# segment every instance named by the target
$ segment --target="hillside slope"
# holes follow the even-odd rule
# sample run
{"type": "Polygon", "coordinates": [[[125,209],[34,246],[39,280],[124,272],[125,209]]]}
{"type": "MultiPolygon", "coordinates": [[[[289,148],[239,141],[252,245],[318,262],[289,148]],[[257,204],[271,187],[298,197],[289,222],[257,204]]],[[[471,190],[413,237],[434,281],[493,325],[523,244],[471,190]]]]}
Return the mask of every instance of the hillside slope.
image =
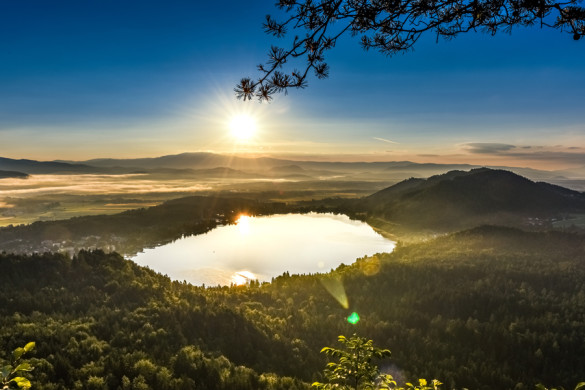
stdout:
{"type": "Polygon", "coordinates": [[[5,178],[27,178],[29,175],[25,173],[21,172],[13,171],[8,171],[0,170],[0,179],[5,178]]]}
{"type": "Polygon", "coordinates": [[[22,159],[13,159],[0,157],[0,170],[23,172],[27,174],[44,174],[67,173],[94,173],[104,171],[97,168],[83,164],[72,164],[61,162],[51,162],[22,159]]]}
{"type": "Polygon", "coordinates": [[[360,201],[361,206],[372,215],[378,215],[390,220],[418,227],[441,228],[463,228],[485,223],[499,223],[517,225],[541,224],[563,214],[585,212],[585,194],[543,182],[535,182],[508,171],[480,168],[469,171],[453,171],[425,179],[409,179],[380,191],[360,201]]]}

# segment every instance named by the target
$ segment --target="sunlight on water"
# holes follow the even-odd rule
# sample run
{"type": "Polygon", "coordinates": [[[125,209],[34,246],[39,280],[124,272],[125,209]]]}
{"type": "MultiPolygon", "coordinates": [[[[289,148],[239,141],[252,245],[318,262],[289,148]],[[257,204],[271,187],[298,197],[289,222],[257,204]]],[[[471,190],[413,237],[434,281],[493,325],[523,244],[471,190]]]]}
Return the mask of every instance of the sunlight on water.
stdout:
{"type": "MultiPolygon", "coordinates": [[[[236,225],[222,226],[202,235],[186,237],[156,248],[148,249],[136,255],[132,260],[141,265],[147,266],[176,280],[185,281],[198,285],[225,285],[246,283],[251,279],[268,281],[284,272],[295,274],[328,272],[343,263],[352,264],[357,258],[383,252],[391,252],[394,248],[395,243],[379,235],[368,225],[359,221],[353,221],[344,215],[322,214],[311,213],[309,214],[294,214],[259,217],[241,216],[236,225]]],[[[333,281],[329,288],[336,293],[336,297],[342,306],[347,305],[333,281]]]]}
{"type": "Polygon", "coordinates": [[[250,217],[246,215],[240,215],[236,223],[239,229],[240,234],[245,235],[249,235],[250,233],[250,217]]]}

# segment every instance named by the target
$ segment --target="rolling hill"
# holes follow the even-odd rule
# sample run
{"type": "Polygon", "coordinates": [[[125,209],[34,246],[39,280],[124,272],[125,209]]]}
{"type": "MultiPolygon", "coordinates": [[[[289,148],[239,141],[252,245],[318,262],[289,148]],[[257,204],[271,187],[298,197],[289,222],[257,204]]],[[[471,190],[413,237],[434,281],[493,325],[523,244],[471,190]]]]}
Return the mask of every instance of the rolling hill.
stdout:
{"type": "Polygon", "coordinates": [[[0,170],[15,171],[21,172],[27,174],[44,174],[67,173],[90,173],[103,172],[105,169],[100,169],[84,164],[77,164],[73,163],[40,161],[24,159],[13,159],[0,157],[0,170]]]}
{"type": "Polygon", "coordinates": [[[539,225],[565,214],[585,212],[585,194],[547,183],[533,181],[508,171],[479,168],[468,171],[454,171],[424,179],[408,179],[365,198],[361,202],[362,207],[371,214],[381,216],[388,220],[394,221],[416,227],[443,229],[463,228],[485,223],[513,225],[539,225]]]}
{"type": "Polygon", "coordinates": [[[28,174],[22,172],[12,171],[8,171],[0,170],[0,179],[5,178],[27,178],[28,176],[28,174]]]}

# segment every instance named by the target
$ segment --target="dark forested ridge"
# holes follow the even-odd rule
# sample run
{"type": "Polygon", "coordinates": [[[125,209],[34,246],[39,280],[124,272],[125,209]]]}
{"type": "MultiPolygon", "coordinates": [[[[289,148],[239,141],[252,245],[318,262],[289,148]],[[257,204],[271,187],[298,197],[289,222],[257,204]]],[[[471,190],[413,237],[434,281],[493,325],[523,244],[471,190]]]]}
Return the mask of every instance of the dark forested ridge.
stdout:
{"type": "Polygon", "coordinates": [[[0,255],[0,338],[4,353],[29,341],[36,341],[34,389],[106,388],[179,389],[269,389],[305,388],[301,381],[319,380],[324,361],[318,350],[335,342],[338,334],[358,333],[393,351],[392,359],[383,367],[398,377],[413,380],[419,377],[438,378],[449,388],[492,389],[532,388],[536,382],[570,387],[582,379],[585,348],[585,242],[581,236],[565,233],[529,233],[509,228],[482,227],[419,244],[399,245],[395,252],[356,260],[355,265],[341,266],[331,275],[279,276],[270,284],[205,289],[175,282],[113,254],[83,251],[72,259],[60,254],[26,256],[0,255]],[[350,302],[346,310],[322,286],[324,277],[339,277],[350,302]],[[363,318],[354,326],[344,320],[353,310],[363,318]]]}
{"type": "Polygon", "coordinates": [[[25,173],[16,171],[10,171],[0,170],[0,179],[5,178],[27,178],[29,175],[25,173]]]}
{"type": "Polygon", "coordinates": [[[60,162],[50,162],[22,159],[13,159],[0,157],[0,169],[5,170],[11,170],[23,172],[30,174],[70,173],[91,173],[96,172],[96,168],[82,164],[72,164],[60,162]]]}
{"type": "Polygon", "coordinates": [[[447,230],[467,228],[487,223],[529,227],[543,225],[549,226],[551,221],[569,213],[585,213],[585,194],[543,182],[534,182],[508,171],[479,168],[468,171],[454,171],[424,179],[410,179],[380,191],[362,200],[358,206],[367,210],[370,215],[379,216],[414,227],[447,230]]]}

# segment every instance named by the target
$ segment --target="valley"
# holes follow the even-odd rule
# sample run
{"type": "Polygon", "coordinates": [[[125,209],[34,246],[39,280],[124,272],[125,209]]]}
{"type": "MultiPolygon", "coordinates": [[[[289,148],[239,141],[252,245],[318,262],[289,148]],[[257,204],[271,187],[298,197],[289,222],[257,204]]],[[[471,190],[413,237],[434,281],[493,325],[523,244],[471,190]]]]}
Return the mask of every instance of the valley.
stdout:
{"type": "MultiPolygon", "coordinates": [[[[340,335],[357,333],[393,350],[391,359],[382,363],[382,369],[403,383],[421,378],[438,378],[450,389],[532,389],[537,382],[570,387],[582,379],[581,370],[585,333],[585,226],[585,195],[577,190],[532,180],[507,170],[482,168],[440,170],[447,167],[417,167],[416,176],[403,177],[406,171],[369,168],[366,175],[361,164],[333,173],[334,166],[299,164],[274,167],[244,178],[242,172],[205,167],[206,173],[166,171],[169,167],[151,167],[149,159],[138,174],[116,160],[121,173],[33,173],[21,183],[21,187],[3,195],[2,212],[22,210],[21,220],[52,210],[62,210],[33,222],[0,226],[0,340],[13,347],[34,339],[37,344],[33,385],[37,389],[102,388],[186,389],[308,389],[313,380],[322,380],[321,368],[326,364],[319,350],[340,335]],[[285,272],[264,282],[250,278],[241,283],[205,288],[174,279],[126,259],[147,248],[157,247],[191,235],[202,237],[216,227],[234,225],[241,216],[297,215],[312,213],[340,214],[368,224],[385,237],[397,241],[395,251],[355,258],[331,271],[285,272]],[[358,323],[347,323],[353,312],[360,315],[358,323]],[[46,184],[40,186],[37,175],[45,176],[46,184]],[[239,176],[234,181],[216,175],[239,176]]],[[[276,249],[274,261],[282,257],[276,249]]]]}

